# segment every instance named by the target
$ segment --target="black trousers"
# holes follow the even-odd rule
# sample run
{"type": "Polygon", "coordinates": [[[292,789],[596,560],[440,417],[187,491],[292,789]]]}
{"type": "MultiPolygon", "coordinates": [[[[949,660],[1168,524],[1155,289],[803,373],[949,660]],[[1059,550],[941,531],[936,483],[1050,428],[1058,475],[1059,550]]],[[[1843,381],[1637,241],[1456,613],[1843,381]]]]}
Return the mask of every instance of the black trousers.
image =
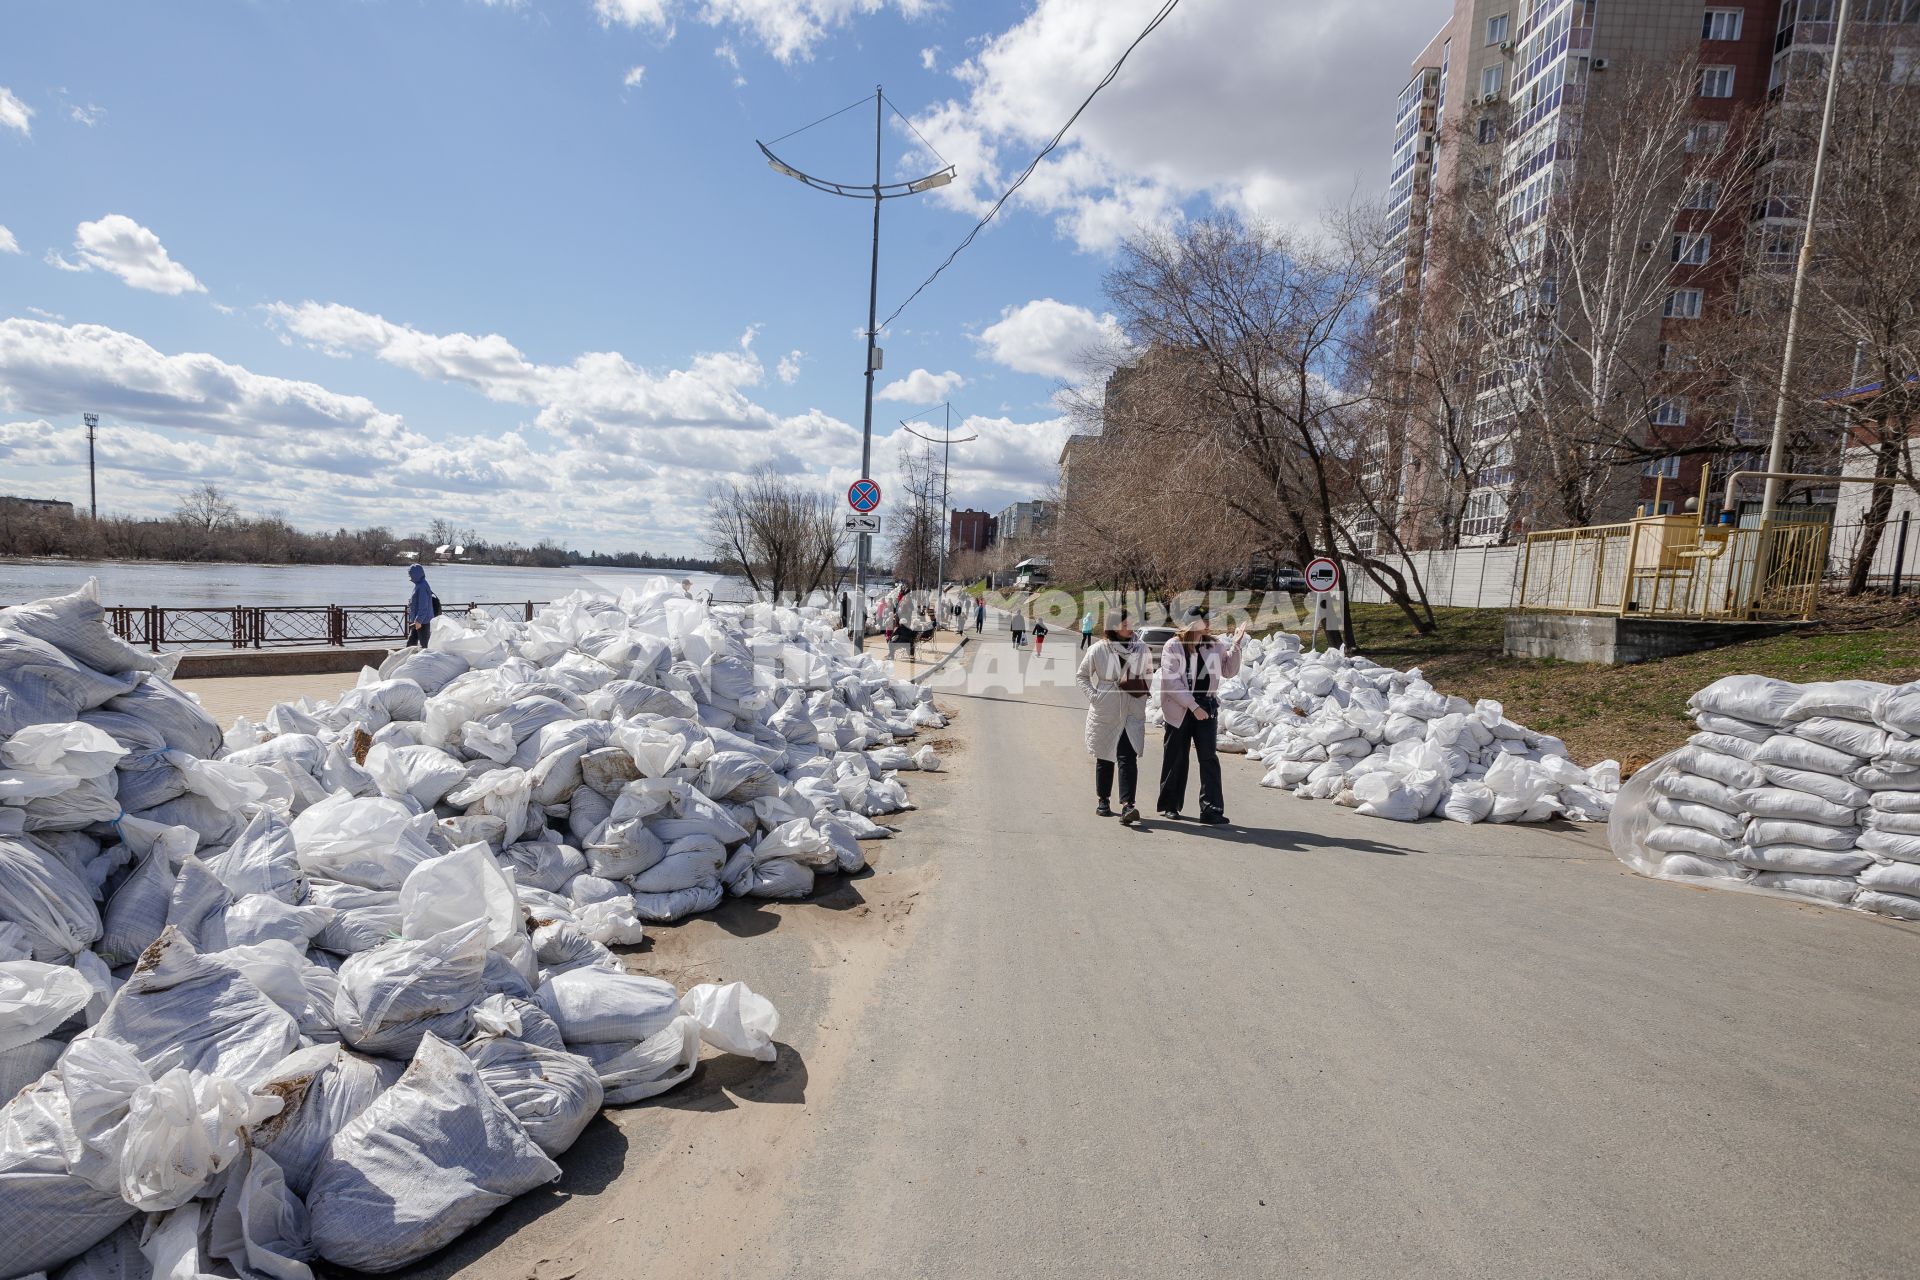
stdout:
{"type": "Polygon", "coordinates": [[[1116,761],[1096,760],[1096,789],[1098,800],[1107,801],[1112,793],[1117,763],[1119,786],[1119,798],[1123,806],[1135,804],[1138,769],[1138,758],[1129,736],[1123,728],[1116,751],[1116,761]]]}
{"type": "Polygon", "coordinates": [[[1090,647],[1093,638],[1091,633],[1086,632],[1082,632],[1080,638],[1080,643],[1079,648],[1083,650],[1090,647]]]}
{"type": "Polygon", "coordinates": [[[1170,724],[1165,729],[1160,787],[1156,806],[1160,811],[1177,812],[1183,808],[1187,786],[1189,746],[1197,758],[1199,777],[1199,810],[1202,817],[1224,813],[1221,772],[1216,749],[1217,733],[1216,705],[1210,696],[1198,699],[1208,712],[1208,720],[1199,720],[1190,712],[1178,726],[1170,724]]]}
{"type": "Polygon", "coordinates": [[[410,626],[406,643],[406,647],[427,647],[430,635],[431,622],[410,626]]]}

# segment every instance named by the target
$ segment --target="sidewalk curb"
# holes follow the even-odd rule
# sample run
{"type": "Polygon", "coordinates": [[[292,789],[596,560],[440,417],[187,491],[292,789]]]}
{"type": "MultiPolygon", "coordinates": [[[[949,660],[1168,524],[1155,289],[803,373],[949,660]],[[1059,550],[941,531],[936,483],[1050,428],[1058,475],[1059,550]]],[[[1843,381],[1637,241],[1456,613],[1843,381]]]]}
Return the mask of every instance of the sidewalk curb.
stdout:
{"type": "Polygon", "coordinates": [[[911,683],[918,684],[939,672],[963,652],[972,641],[973,637],[962,635],[958,644],[936,664],[924,672],[911,677],[911,683]]]}

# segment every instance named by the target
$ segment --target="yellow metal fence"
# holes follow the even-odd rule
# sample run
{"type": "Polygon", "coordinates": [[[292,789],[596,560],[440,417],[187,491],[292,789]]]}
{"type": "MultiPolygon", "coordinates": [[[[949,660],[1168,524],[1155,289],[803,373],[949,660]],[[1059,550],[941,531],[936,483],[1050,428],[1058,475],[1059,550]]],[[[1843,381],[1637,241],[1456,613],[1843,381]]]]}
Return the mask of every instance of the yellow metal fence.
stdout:
{"type": "Polygon", "coordinates": [[[1758,529],[1703,525],[1693,516],[1663,516],[1606,525],[1537,532],[1527,536],[1516,607],[1529,610],[1726,621],[1806,619],[1811,616],[1831,530],[1825,523],[1771,523],[1758,529]]]}

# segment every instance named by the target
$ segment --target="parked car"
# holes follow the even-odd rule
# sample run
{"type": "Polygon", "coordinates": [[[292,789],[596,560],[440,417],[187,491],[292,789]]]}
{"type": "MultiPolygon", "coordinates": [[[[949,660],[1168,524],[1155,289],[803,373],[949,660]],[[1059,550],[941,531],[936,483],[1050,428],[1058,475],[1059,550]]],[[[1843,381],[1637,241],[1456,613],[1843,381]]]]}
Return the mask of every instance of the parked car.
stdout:
{"type": "Polygon", "coordinates": [[[1294,568],[1283,568],[1273,571],[1271,590],[1293,593],[1305,593],[1309,588],[1302,571],[1294,568]]]}

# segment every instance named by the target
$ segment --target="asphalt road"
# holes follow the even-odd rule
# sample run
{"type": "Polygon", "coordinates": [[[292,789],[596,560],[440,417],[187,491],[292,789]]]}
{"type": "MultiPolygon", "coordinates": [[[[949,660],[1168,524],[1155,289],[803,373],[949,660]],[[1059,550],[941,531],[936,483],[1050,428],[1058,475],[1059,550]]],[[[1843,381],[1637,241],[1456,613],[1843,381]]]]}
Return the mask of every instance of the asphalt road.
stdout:
{"type": "MultiPolygon", "coordinates": [[[[760,1097],[744,1073],[722,1106],[616,1113],[624,1166],[570,1186],[573,1197],[471,1268],[476,1276],[596,1277],[680,1271],[760,1277],[1800,1277],[1913,1276],[1920,1187],[1920,929],[1848,913],[1638,879],[1609,856],[1600,829],[1397,825],[1260,789],[1256,764],[1226,759],[1229,828],[1149,823],[1132,832],[1094,814],[1069,642],[1041,661],[988,642],[942,690],[964,742],[951,776],[915,783],[932,804],[882,856],[922,890],[876,963],[835,976],[848,958],[795,924],[834,913],[806,904],[778,908],[780,924],[731,952],[733,970],[784,1001],[785,1074],[760,1097]],[[994,687],[1037,663],[1062,683],[1023,691],[994,687]]],[[[877,903],[902,901],[885,874],[847,886],[877,903]]]]}

